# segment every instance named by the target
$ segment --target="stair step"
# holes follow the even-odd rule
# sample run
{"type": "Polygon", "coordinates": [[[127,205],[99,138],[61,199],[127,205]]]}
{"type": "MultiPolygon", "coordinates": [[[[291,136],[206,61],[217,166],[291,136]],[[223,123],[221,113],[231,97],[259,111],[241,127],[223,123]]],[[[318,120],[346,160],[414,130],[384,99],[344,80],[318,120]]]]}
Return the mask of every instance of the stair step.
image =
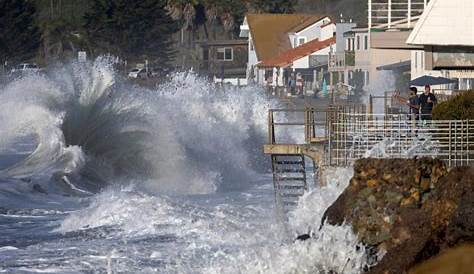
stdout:
{"type": "Polygon", "coordinates": [[[282,189],[304,189],[304,185],[277,185],[276,188],[281,190],[282,189]]]}
{"type": "Polygon", "coordinates": [[[276,164],[281,165],[303,165],[303,161],[275,161],[276,164]]]}
{"type": "Polygon", "coordinates": [[[294,191],[284,192],[278,191],[280,192],[276,192],[282,197],[293,198],[298,198],[302,196],[303,196],[304,192],[305,191],[298,191],[300,192],[294,191]]]}
{"type": "Polygon", "coordinates": [[[297,206],[298,203],[296,202],[283,202],[283,205],[286,207],[290,206],[294,207],[297,206]]]}
{"type": "Polygon", "coordinates": [[[279,193],[281,197],[288,198],[298,198],[302,196],[302,194],[296,193],[279,193]]]}
{"type": "Polygon", "coordinates": [[[305,181],[305,178],[303,177],[276,177],[276,180],[279,181],[305,181]]]}
{"type": "Polygon", "coordinates": [[[280,169],[276,168],[276,171],[282,173],[305,173],[305,170],[303,169],[296,169],[288,168],[280,169]]]}
{"type": "Polygon", "coordinates": [[[304,191],[305,190],[304,187],[299,187],[297,188],[277,188],[278,192],[283,193],[301,193],[301,195],[304,191]]]}

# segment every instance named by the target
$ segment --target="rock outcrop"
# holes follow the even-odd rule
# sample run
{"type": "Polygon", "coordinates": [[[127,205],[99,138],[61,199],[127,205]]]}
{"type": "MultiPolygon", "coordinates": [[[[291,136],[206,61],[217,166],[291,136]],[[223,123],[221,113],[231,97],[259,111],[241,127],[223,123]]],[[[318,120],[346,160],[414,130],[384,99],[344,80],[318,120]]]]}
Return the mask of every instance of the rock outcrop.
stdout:
{"type": "Polygon", "coordinates": [[[354,166],[354,175],[345,191],[326,212],[324,217],[328,223],[333,224],[351,223],[360,240],[378,254],[384,255],[375,266],[370,269],[368,273],[404,273],[411,267],[437,254],[441,251],[465,242],[474,242],[474,169],[466,167],[453,169],[449,173],[447,168],[442,161],[428,158],[416,159],[363,159],[356,162],[354,166]]]}
{"type": "Polygon", "coordinates": [[[409,271],[409,274],[470,274],[474,273],[474,245],[462,245],[442,252],[441,254],[415,267],[409,271]]]}

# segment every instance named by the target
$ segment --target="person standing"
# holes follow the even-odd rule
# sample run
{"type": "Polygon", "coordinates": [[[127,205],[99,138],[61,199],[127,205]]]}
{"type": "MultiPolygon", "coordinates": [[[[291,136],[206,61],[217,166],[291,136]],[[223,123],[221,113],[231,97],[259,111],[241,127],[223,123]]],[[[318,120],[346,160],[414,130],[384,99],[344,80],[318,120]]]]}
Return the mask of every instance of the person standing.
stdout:
{"type": "Polygon", "coordinates": [[[300,72],[298,72],[296,78],[296,92],[298,96],[302,96],[303,94],[303,78],[300,72]]]}
{"type": "Polygon", "coordinates": [[[426,84],[424,93],[419,96],[420,112],[422,121],[423,120],[431,120],[432,118],[432,112],[433,108],[437,102],[437,100],[436,96],[432,93],[431,94],[431,89],[429,85],[427,85],[426,84]]]}
{"type": "Polygon", "coordinates": [[[292,95],[296,94],[295,93],[296,82],[294,73],[292,72],[289,79],[288,84],[290,90],[290,94],[292,95]]]}
{"type": "Polygon", "coordinates": [[[410,87],[410,92],[409,97],[407,101],[407,105],[409,106],[409,111],[410,117],[415,120],[418,120],[419,116],[418,117],[420,106],[420,104],[419,99],[417,95],[417,88],[415,87],[410,87]]]}

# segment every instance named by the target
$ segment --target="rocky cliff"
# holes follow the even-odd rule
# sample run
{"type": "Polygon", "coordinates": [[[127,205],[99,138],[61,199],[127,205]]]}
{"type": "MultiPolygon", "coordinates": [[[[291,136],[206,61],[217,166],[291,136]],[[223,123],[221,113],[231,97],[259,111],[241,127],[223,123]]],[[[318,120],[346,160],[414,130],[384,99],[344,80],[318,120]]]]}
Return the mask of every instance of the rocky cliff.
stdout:
{"type": "Polygon", "coordinates": [[[444,250],[462,243],[474,243],[474,168],[465,167],[448,170],[446,166],[439,160],[425,158],[421,159],[363,159],[356,162],[354,166],[354,175],[345,191],[327,210],[324,217],[328,223],[333,224],[351,223],[360,240],[373,251],[371,256],[378,256],[378,263],[373,267],[368,269],[369,273],[403,273],[413,266],[434,256],[444,250]]]}

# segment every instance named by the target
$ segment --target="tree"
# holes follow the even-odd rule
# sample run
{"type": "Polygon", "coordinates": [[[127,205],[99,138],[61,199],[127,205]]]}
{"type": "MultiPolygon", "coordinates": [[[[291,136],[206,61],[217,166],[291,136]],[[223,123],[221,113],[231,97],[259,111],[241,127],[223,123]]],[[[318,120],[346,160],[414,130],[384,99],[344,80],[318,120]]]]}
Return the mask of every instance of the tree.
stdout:
{"type": "Polygon", "coordinates": [[[84,15],[85,23],[85,30],[89,40],[96,48],[96,54],[103,53],[109,53],[123,58],[142,59],[146,58],[153,62],[157,62],[163,65],[167,64],[173,57],[173,51],[171,47],[171,35],[177,31],[177,26],[164,9],[165,1],[159,0],[127,1],[129,0],[93,0],[92,7],[90,11],[84,15]]]}
{"type": "Polygon", "coordinates": [[[0,0],[0,61],[20,61],[30,59],[36,55],[40,42],[40,33],[35,21],[34,16],[36,11],[34,6],[33,1],[23,0],[0,0]]]}
{"type": "Polygon", "coordinates": [[[83,31],[83,17],[85,12],[89,10],[89,4],[90,0],[76,1],[48,0],[35,0],[35,5],[37,10],[36,17],[41,33],[41,39],[40,56],[46,61],[50,61],[53,59],[66,59],[77,56],[77,51],[82,50],[86,50],[90,51],[86,38],[83,31]]]}
{"type": "Polygon", "coordinates": [[[295,9],[295,7],[298,1],[296,0],[253,0],[255,1],[250,1],[250,5],[259,12],[278,13],[293,13],[295,9]]]}

